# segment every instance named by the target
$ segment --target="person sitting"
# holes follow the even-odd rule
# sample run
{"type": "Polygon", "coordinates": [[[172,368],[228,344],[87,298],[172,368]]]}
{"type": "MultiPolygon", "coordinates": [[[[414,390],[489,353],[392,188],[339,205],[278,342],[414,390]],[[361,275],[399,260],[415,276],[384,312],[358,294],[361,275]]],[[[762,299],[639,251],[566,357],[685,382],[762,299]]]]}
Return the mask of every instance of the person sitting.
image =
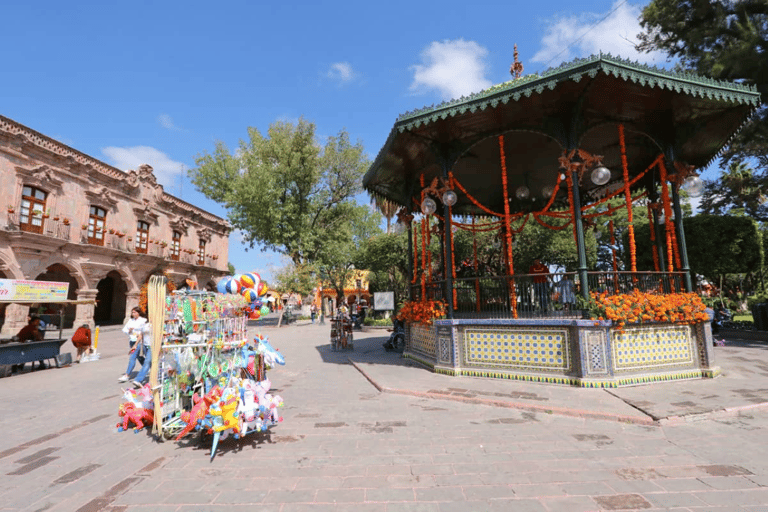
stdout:
{"type": "Polygon", "coordinates": [[[19,331],[16,336],[17,340],[22,342],[31,341],[39,341],[43,339],[43,333],[40,328],[41,319],[36,315],[32,315],[28,317],[28,324],[19,331]]]}
{"type": "MultiPolygon", "coordinates": [[[[28,324],[18,332],[15,338],[20,342],[39,341],[43,340],[44,332],[40,329],[41,319],[36,315],[28,316],[28,324]]],[[[24,363],[12,366],[12,371],[19,371],[24,368],[24,363]]],[[[44,360],[40,360],[38,362],[40,369],[45,369],[46,367],[44,360]]],[[[32,363],[32,370],[34,370],[34,363],[32,363]]]]}

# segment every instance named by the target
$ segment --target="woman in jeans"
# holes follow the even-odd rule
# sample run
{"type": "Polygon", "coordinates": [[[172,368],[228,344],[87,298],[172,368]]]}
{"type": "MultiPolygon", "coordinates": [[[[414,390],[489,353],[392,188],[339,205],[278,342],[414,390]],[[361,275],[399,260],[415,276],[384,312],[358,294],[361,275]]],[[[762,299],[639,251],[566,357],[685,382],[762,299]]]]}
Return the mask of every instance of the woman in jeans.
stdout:
{"type": "Polygon", "coordinates": [[[122,330],[129,338],[129,344],[130,354],[128,370],[124,375],[119,378],[119,382],[125,382],[129,380],[129,374],[132,370],[137,358],[142,365],[146,361],[141,355],[141,346],[137,344],[139,337],[144,325],[147,323],[147,319],[141,316],[141,311],[138,307],[134,307],[131,311],[131,317],[125,325],[122,330]]]}
{"type": "Polygon", "coordinates": [[[130,355],[127,369],[125,375],[119,379],[121,383],[128,380],[130,374],[133,370],[140,353],[143,355],[143,362],[138,374],[132,382],[133,387],[140,388],[144,385],[151,367],[152,360],[151,347],[151,324],[144,322],[138,331],[133,331],[137,333],[137,343],[136,348],[130,355]]]}

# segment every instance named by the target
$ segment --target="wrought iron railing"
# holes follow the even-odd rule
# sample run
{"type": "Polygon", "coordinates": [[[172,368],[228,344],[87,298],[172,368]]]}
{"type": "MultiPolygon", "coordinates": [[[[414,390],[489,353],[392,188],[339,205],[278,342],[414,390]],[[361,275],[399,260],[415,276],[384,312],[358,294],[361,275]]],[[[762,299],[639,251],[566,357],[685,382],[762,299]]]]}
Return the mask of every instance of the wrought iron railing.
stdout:
{"type": "MultiPolygon", "coordinates": [[[[554,273],[547,276],[524,274],[509,276],[489,276],[453,279],[454,305],[454,318],[513,318],[513,302],[518,318],[583,318],[583,312],[577,305],[582,292],[581,281],[577,273],[554,273]]],[[[627,293],[633,290],[645,292],[665,294],[684,291],[684,272],[587,272],[588,291],[612,294],[627,293]]],[[[424,295],[426,299],[448,301],[445,291],[445,281],[426,282],[424,295]]],[[[421,300],[421,283],[411,286],[411,300],[421,300]]]]}

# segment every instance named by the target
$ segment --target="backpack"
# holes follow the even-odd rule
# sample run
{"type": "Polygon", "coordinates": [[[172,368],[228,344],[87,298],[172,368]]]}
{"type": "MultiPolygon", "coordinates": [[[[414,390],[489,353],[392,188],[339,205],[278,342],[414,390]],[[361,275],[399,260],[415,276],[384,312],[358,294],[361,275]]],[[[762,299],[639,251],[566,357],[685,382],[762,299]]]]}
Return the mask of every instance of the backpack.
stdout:
{"type": "Polygon", "coordinates": [[[87,347],[91,345],[91,331],[87,325],[83,325],[76,330],[72,337],[72,342],[75,347],[87,347]]]}

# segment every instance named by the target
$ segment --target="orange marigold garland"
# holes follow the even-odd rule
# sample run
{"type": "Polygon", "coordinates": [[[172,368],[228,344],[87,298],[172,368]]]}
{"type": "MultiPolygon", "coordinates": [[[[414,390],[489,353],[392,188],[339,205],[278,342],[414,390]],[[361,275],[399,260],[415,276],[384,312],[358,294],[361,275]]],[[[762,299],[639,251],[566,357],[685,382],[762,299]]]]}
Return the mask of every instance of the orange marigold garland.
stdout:
{"type": "Polygon", "coordinates": [[[444,318],[446,307],[444,302],[439,300],[428,300],[424,299],[419,301],[406,301],[402,306],[396,316],[398,320],[408,323],[418,323],[425,326],[430,326],[435,319],[444,318]]]}
{"type": "Polygon", "coordinates": [[[624,125],[619,123],[619,133],[621,157],[623,171],[624,191],[628,215],[628,228],[631,268],[632,273],[637,272],[636,257],[636,249],[634,232],[633,219],[632,200],[630,190],[628,168],[624,130],[624,125]]]}
{"type": "Polygon", "coordinates": [[[673,266],[674,262],[673,258],[672,237],[670,232],[671,224],[671,211],[669,197],[669,193],[667,181],[667,171],[663,161],[660,161],[660,176],[662,187],[662,203],[665,220],[666,239],[668,267],[668,272],[673,272],[674,270],[673,266]]]}
{"type": "MultiPolygon", "coordinates": [[[[500,150],[500,161],[502,172],[502,187],[504,203],[504,221],[507,268],[507,272],[509,276],[514,276],[512,245],[508,192],[507,183],[507,173],[506,160],[504,148],[504,136],[500,135],[498,138],[500,150]]],[[[509,284],[513,318],[518,318],[516,296],[516,289],[514,279],[510,279],[509,284]]]]}
{"type": "Polygon", "coordinates": [[[710,320],[706,310],[706,306],[702,301],[700,296],[695,293],[654,294],[635,290],[626,294],[610,295],[594,292],[590,293],[593,303],[590,309],[590,315],[592,319],[603,320],[610,320],[620,329],[629,324],[639,324],[659,322],[683,324],[694,324],[710,320]]]}

